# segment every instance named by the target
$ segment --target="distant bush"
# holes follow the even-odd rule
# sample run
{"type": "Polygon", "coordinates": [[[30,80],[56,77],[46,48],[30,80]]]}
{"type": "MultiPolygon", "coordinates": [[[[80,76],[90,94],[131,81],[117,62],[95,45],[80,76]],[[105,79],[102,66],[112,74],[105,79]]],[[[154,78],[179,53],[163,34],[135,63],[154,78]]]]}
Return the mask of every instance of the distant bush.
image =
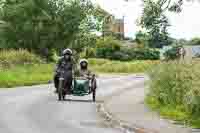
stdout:
{"type": "Polygon", "coordinates": [[[115,60],[126,61],[130,61],[132,59],[130,55],[129,54],[122,51],[117,51],[115,52],[114,52],[110,58],[110,59],[115,60]]]}
{"type": "Polygon", "coordinates": [[[0,53],[0,65],[3,67],[9,67],[17,65],[30,64],[32,64],[41,63],[42,61],[39,57],[34,54],[29,52],[26,50],[21,49],[19,50],[1,50],[0,53]]]}
{"type": "Polygon", "coordinates": [[[179,57],[177,53],[178,52],[178,48],[181,46],[173,46],[171,49],[167,50],[164,54],[165,60],[174,60],[178,58],[179,57]]]}
{"type": "Polygon", "coordinates": [[[155,49],[145,48],[135,48],[131,47],[131,48],[126,47],[122,47],[121,42],[111,37],[104,37],[106,38],[101,38],[97,39],[96,47],[94,48],[88,48],[83,52],[81,53],[81,57],[88,58],[103,58],[113,60],[125,61],[138,60],[159,60],[160,58],[160,53],[159,51],[155,49]]]}
{"type": "Polygon", "coordinates": [[[160,52],[157,50],[146,48],[142,49],[133,49],[131,54],[133,59],[144,60],[156,60],[160,59],[160,52]]]}
{"type": "Polygon", "coordinates": [[[200,45],[200,38],[195,38],[191,39],[188,43],[188,45],[200,45]]]}
{"type": "Polygon", "coordinates": [[[111,37],[104,37],[106,38],[102,38],[98,40],[97,39],[96,47],[97,45],[96,50],[96,56],[100,58],[111,58],[113,53],[119,51],[120,51],[121,47],[120,43],[118,43],[120,42],[111,37]]]}

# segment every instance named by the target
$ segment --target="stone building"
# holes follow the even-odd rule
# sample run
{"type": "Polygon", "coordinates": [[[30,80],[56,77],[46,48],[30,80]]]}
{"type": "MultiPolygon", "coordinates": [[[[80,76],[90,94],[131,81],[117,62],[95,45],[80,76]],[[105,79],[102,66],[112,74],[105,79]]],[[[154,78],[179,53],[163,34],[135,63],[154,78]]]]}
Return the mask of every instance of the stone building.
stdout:
{"type": "Polygon", "coordinates": [[[118,38],[123,40],[125,35],[124,28],[124,18],[120,19],[116,19],[113,15],[107,15],[109,16],[105,17],[103,25],[103,36],[110,35],[116,36],[118,38]]]}

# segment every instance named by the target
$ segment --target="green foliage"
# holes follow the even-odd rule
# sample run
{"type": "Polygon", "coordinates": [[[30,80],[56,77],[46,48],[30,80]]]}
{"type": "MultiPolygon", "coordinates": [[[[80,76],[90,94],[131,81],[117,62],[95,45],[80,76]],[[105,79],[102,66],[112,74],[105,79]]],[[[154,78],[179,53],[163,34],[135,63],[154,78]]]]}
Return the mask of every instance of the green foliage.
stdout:
{"type": "Polygon", "coordinates": [[[94,7],[95,9],[93,12],[93,16],[95,16],[95,17],[97,21],[95,21],[99,24],[95,25],[98,27],[96,28],[97,30],[102,32],[103,30],[103,23],[105,22],[105,18],[110,15],[110,14],[103,9],[98,5],[94,7]]]}
{"type": "Polygon", "coordinates": [[[33,64],[40,63],[42,62],[40,58],[34,54],[31,53],[25,50],[21,49],[19,50],[0,50],[0,69],[1,67],[5,68],[9,68],[13,66],[27,64],[33,64]]]}
{"type": "Polygon", "coordinates": [[[95,57],[96,57],[96,50],[93,48],[87,48],[85,52],[86,52],[86,58],[95,57]]]}
{"type": "Polygon", "coordinates": [[[182,46],[190,44],[188,43],[190,42],[184,39],[178,39],[180,40],[176,40],[174,41],[176,45],[182,46]]]}
{"type": "Polygon", "coordinates": [[[178,54],[178,50],[180,46],[173,46],[171,49],[167,50],[164,54],[165,60],[174,60],[178,58],[179,57],[178,54]]]}
{"type": "Polygon", "coordinates": [[[169,107],[173,109],[169,112],[167,113],[166,114],[167,110],[162,110],[163,114],[170,117],[170,118],[188,122],[186,123],[191,124],[200,127],[199,121],[200,109],[200,89],[199,79],[200,81],[199,73],[200,75],[199,69],[200,65],[199,62],[194,61],[190,64],[181,63],[175,62],[170,62],[161,64],[154,68],[150,73],[150,92],[148,97],[153,100],[152,104],[156,103],[157,104],[153,106],[157,109],[160,108],[164,108],[169,107]],[[179,119],[176,118],[176,114],[179,114],[179,119]],[[173,115],[172,110],[174,110],[174,114],[173,115]],[[182,116],[180,115],[181,111],[182,112],[182,116]]]}
{"type": "Polygon", "coordinates": [[[113,53],[112,54],[110,58],[110,59],[115,60],[124,61],[128,61],[132,60],[131,56],[127,53],[123,51],[117,51],[113,53]]]}
{"type": "Polygon", "coordinates": [[[106,38],[101,38],[97,40],[96,47],[97,45],[96,52],[97,57],[104,58],[111,58],[113,53],[117,51],[120,51],[120,45],[119,41],[116,40],[111,37],[104,37],[106,38]]]}
{"type": "MultiPolygon", "coordinates": [[[[158,50],[146,48],[130,48],[122,47],[121,42],[111,37],[103,37],[105,38],[100,38],[96,39],[96,43],[96,47],[95,47],[91,45],[92,48],[86,48],[84,52],[80,55],[83,57],[88,58],[96,57],[99,58],[104,58],[114,60],[126,61],[137,60],[156,60],[160,59],[160,53],[158,50]]],[[[95,41],[93,41],[94,42],[95,44],[95,41]]]]}
{"type": "Polygon", "coordinates": [[[127,61],[134,60],[158,60],[160,58],[160,54],[159,51],[152,49],[144,48],[140,49],[128,48],[122,48],[120,42],[116,40],[115,40],[111,37],[104,37],[106,38],[101,38],[97,40],[96,55],[97,58],[103,58],[115,60],[127,61]]]}
{"type": "Polygon", "coordinates": [[[188,43],[188,45],[200,45],[200,38],[195,38],[191,39],[188,43]]]}
{"type": "Polygon", "coordinates": [[[131,57],[130,58],[130,59],[135,60],[159,60],[160,58],[160,52],[158,50],[154,49],[147,48],[131,49],[126,48],[125,50],[124,48],[124,52],[131,57]]]}
{"type": "Polygon", "coordinates": [[[136,43],[140,46],[138,47],[144,47],[142,48],[147,47],[149,46],[148,41],[149,36],[145,33],[141,31],[140,31],[136,33],[136,38],[135,39],[136,43]]]}
{"type": "Polygon", "coordinates": [[[141,25],[147,31],[148,35],[148,44],[150,47],[157,48],[161,48],[166,45],[170,45],[172,42],[171,38],[169,37],[168,32],[167,30],[170,25],[169,26],[169,21],[165,14],[167,10],[168,11],[169,10],[171,2],[170,0],[161,0],[155,1],[149,0],[145,0],[144,3],[143,13],[139,21],[139,25],[141,25]]]}
{"type": "MultiPolygon", "coordinates": [[[[6,0],[2,7],[2,10],[0,10],[0,21],[1,19],[0,28],[0,39],[2,42],[0,45],[1,48],[22,48],[30,50],[28,51],[33,51],[41,55],[46,57],[53,56],[52,49],[55,49],[59,50],[67,47],[71,44],[72,46],[78,44],[73,42],[81,37],[82,37],[83,32],[86,33],[95,28],[96,23],[92,24],[95,17],[93,12],[94,8],[91,2],[87,0],[16,0],[14,1],[6,0]],[[91,16],[94,16],[92,20],[91,16]]],[[[74,46],[76,51],[77,46],[74,46]]]]}
{"type": "Polygon", "coordinates": [[[101,48],[97,48],[96,51],[96,57],[100,58],[104,58],[114,60],[126,61],[137,60],[156,60],[160,59],[160,52],[157,50],[146,48],[121,48],[119,49],[117,44],[117,47],[115,47],[110,44],[109,47],[106,45],[101,45],[101,48]]]}
{"type": "Polygon", "coordinates": [[[110,59],[117,60],[125,61],[138,60],[159,60],[160,58],[160,52],[156,50],[147,48],[141,48],[143,49],[139,48],[140,49],[132,48],[133,49],[129,48],[124,48],[122,49],[121,50],[121,51],[114,52],[111,57],[110,59]]]}
{"type": "Polygon", "coordinates": [[[88,47],[87,49],[86,47],[84,51],[80,53],[80,57],[83,58],[92,58],[96,57],[96,50],[97,49],[93,48],[88,47]]]}

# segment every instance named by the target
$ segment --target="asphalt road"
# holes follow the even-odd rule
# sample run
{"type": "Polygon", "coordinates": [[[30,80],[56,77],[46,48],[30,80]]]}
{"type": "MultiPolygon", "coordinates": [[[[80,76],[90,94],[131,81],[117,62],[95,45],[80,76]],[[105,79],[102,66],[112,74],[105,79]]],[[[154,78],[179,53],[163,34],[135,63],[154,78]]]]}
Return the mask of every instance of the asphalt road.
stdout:
{"type": "MultiPolygon", "coordinates": [[[[11,89],[0,89],[0,133],[118,133],[122,132],[118,129],[111,128],[106,125],[104,120],[100,117],[96,111],[96,103],[91,102],[92,96],[90,95],[82,97],[77,97],[69,96],[65,97],[69,100],[60,102],[58,101],[56,96],[53,92],[54,89],[51,83],[50,85],[45,85],[29,87],[22,87],[11,89]]],[[[97,92],[97,102],[101,102],[105,98],[110,96],[121,89],[125,88],[131,85],[130,81],[134,80],[134,76],[107,76],[98,78],[98,84],[99,86],[97,92]]]]}

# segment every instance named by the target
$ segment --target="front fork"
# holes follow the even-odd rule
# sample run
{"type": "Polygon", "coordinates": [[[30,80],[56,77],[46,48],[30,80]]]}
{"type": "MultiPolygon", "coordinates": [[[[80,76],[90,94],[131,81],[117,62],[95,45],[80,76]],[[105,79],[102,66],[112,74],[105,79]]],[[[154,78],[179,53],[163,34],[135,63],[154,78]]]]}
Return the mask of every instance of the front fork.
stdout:
{"type": "Polygon", "coordinates": [[[63,100],[61,99],[65,100],[63,99],[64,93],[63,94],[64,87],[64,78],[59,78],[59,83],[58,92],[58,96],[59,100],[63,100]]]}

